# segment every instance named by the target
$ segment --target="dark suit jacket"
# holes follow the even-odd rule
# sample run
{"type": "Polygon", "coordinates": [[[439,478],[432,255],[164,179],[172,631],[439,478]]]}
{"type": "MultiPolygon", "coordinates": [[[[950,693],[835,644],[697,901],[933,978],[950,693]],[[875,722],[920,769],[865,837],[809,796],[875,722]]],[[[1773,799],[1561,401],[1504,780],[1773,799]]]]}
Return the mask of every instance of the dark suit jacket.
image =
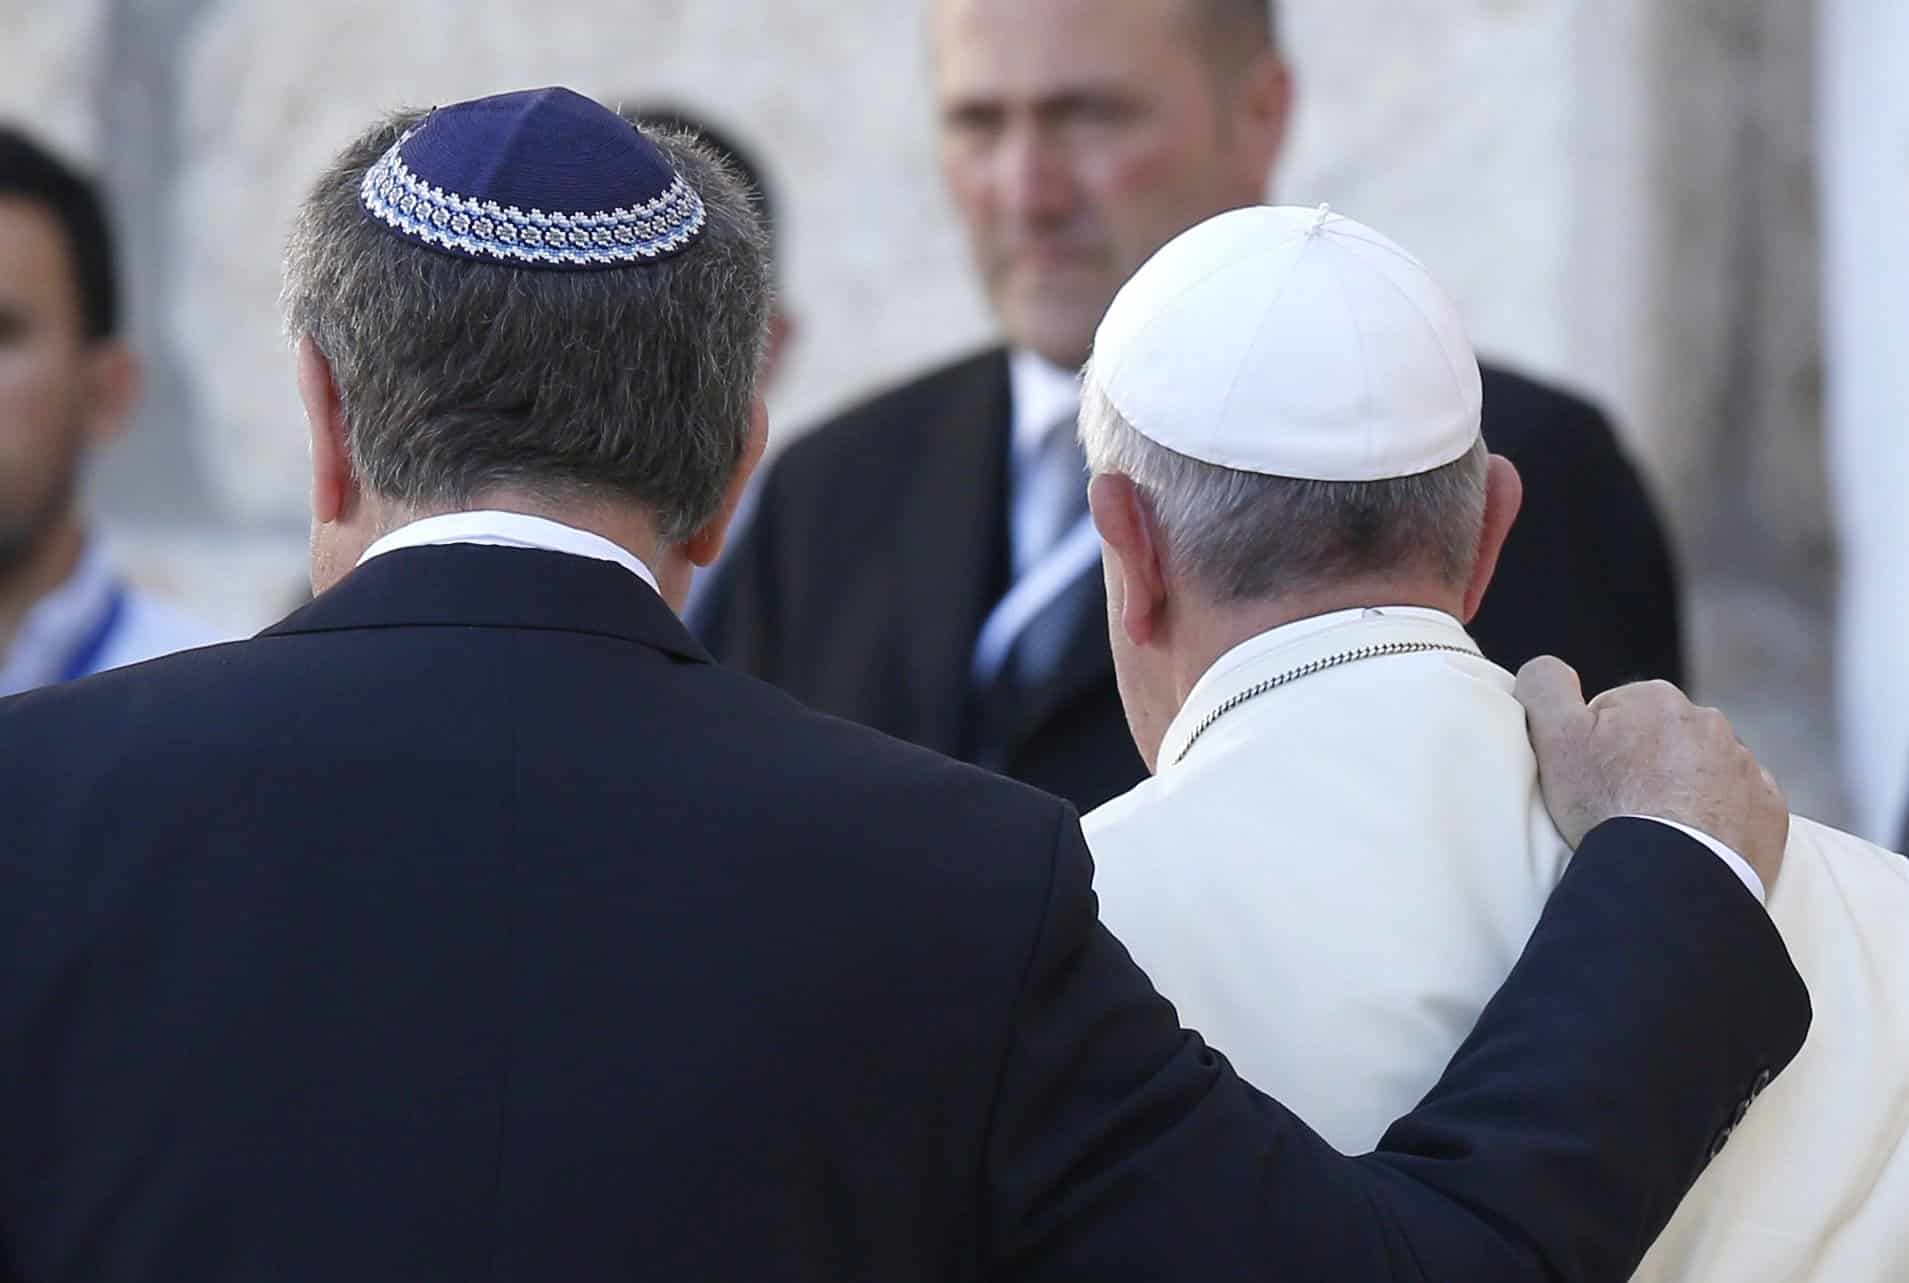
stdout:
{"type": "Polygon", "coordinates": [[[1716,859],[1665,825],[1618,821],[1586,843],[1520,965],[1443,1082],[1373,1158],[1338,1157],[1189,1033],[1097,922],[1088,859],[1072,810],[1047,796],[800,707],[771,688],[713,665],[658,598],[618,566],[543,552],[450,546],[388,553],[265,635],[0,703],[0,1277],[13,1283],[711,1280],[1616,1279],[1627,1272],[1749,1092],[1801,1044],[1808,1002],[1768,920],[1716,859]]]}
{"type": "MultiPolygon", "coordinates": [[[[1144,768],[1129,738],[1114,679],[1099,575],[1091,572],[1076,588],[1087,597],[1066,659],[1047,683],[1003,701],[971,695],[967,667],[981,624],[1008,586],[1008,444],[1012,415],[1005,353],[996,350],[939,370],[847,412],[790,447],[761,486],[760,506],[724,567],[698,628],[720,660],[775,683],[811,705],[968,760],[981,761],[1089,809],[1144,779],[1144,768]]],[[[1556,653],[1577,666],[1588,694],[1638,677],[1683,681],[1677,590],[1664,536],[1644,490],[1603,416],[1586,402],[1504,371],[1484,371],[1484,435],[1525,476],[1526,500],[1483,608],[1470,629],[1488,656],[1514,671],[1535,654],[1556,653]]]]}

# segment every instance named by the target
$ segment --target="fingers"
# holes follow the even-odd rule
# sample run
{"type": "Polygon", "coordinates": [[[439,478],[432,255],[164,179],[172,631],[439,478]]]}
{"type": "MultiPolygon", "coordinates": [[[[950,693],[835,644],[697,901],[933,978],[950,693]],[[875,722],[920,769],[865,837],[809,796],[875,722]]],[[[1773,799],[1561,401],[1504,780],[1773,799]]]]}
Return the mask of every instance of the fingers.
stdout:
{"type": "Polygon", "coordinates": [[[1694,707],[1681,689],[1669,682],[1660,679],[1634,682],[1609,688],[1591,699],[1589,706],[1595,711],[1602,706],[1619,705],[1633,705],[1646,708],[1694,707]]]}
{"type": "Polygon", "coordinates": [[[1619,815],[1638,814],[1669,819],[1712,835],[1741,854],[1770,887],[1781,865],[1789,815],[1779,786],[1738,737],[1729,719],[1718,709],[1694,705],[1678,687],[1661,681],[1631,684],[1600,693],[1587,704],[1575,672],[1548,656],[1530,662],[1518,675],[1515,692],[1526,712],[1545,803],[1560,831],[1573,846],[1596,824],[1619,815]]]}
{"type": "Polygon", "coordinates": [[[1696,707],[1679,687],[1661,679],[1613,687],[1592,698],[1588,705],[1594,727],[1603,726],[1607,718],[1615,718],[1624,726],[1656,725],[1667,730],[1670,726],[1683,725],[1696,732],[1714,737],[1719,726],[1728,731],[1728,722],[1718,710],[1696,707]]]}
{"type": "Polygon", "coordinates": [[[1518,672],[1514,693],[1526,711],[1534,743],[1554,739],[1587,713],[1580,680],[1574,669],[1554,657],[1541,656],[1526,663],[1518,672]]]}

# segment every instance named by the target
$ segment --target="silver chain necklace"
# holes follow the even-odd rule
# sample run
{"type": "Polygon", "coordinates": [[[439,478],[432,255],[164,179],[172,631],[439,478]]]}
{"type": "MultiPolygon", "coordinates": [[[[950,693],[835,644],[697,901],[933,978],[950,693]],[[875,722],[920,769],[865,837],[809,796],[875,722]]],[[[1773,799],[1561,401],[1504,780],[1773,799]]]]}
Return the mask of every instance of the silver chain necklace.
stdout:
{"type": "Polygon", "coordinates": [[[1174,761],[1174,766],[1180,764],[1203,735],[1225,716],[1251,700],[1304,678],[1353,663],[1374,658],[1440,651],[1478,657],[1478,650],[1453,644],[1418,642],[1393,642],[1367,646],[1315,660],[1262,681],[1230,697],[1202,719],[1174,761]]]}

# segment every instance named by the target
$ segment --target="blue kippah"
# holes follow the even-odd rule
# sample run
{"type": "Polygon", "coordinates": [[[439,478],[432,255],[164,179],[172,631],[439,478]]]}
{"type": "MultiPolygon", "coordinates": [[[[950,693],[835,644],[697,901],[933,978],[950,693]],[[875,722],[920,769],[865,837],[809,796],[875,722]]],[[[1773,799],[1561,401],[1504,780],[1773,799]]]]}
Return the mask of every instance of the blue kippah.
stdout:
{"type": "Polygon", "coordinates": [[[696,239],[706,222],[703,201],[652,142],[613,111],[565,88],[547,88],[483,98],[434,110],[368,170],[359,192],[363,209],[400,237],[456,256],[529,268],[600,269],[653,261],[678,252],[696,239]]]}

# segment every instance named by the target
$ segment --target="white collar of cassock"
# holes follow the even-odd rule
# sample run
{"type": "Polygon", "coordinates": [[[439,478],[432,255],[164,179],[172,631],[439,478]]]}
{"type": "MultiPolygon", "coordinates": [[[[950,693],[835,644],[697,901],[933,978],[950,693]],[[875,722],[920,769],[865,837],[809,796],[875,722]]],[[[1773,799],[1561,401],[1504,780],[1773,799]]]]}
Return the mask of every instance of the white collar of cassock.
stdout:
{"type": "Polygon", "coordinates": [[[1478,654],[1477,648],[1457,618],[1436,609],[1408,606],[1386,606],[1338,611],[1297,621],[1255,635],[1224,653],[1200,678],[1165,733],[1158,757],[1160,774],[1177,764],[1203,723],[1258,684],[1279,677],[1285,672],[1369,646],[1394,642],[1414,642],[1462,649],[1478,654]]]}
{"type": "Polygon", "coordinates": [[[495,510],[480,510],[425,517],[385,534],[367,549],[357,564],[361,566],[379,556],[405,548],[460,544],[505,547],[555,552],[609,562],[622,566],[660,594],[657,581],[649,567],[632,553],[604,537],[538,516],[495,510]]]}

